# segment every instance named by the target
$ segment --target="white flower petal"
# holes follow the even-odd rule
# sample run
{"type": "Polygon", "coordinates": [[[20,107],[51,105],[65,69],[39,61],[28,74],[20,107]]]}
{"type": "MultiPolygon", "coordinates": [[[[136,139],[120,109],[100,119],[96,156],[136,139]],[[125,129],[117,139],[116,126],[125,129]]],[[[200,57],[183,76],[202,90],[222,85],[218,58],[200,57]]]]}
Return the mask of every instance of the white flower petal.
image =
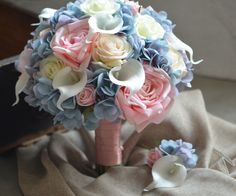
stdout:
{"type": "Polygon", "coordinates": [[[69,98],[75,96],[80,92],[83,90],[86,85],[87,81],[87,76],[86,71],[75,71],[70,67],[65,67],[57,73],[55,77],[54,76],[53,84],[52,84],[54,89],[58,89],[59,90],[61,94],[57,103],[57,107],[61,110],[63,110],[61,106],[62,103],[69,98]]]}
{"type": "Polygon", "coordinates": [[[172,47],[176,50],[180,50],[188,52],[190,56],[190,60],[192,64],[198,64],[202,62],[204,60],[200,60],[195,62],[193,59],[193,52],[192,48],[183,42],[177,37],[176,36],[175,34],[171,33],[169,33],[167,37],[167,40],[171,47],[172,47]]]}
{"type": "Polygon", "coordinates": [[[185,180],[187,176],[187,170],[184,165],[180,164],[177,156],[168,155],[163,157],[155,162],[152,169],[153,181],[150,185],[145,188],[144,191],[149,191],[156,188],[172,188],[177,187],[182,185],[185,180]]]}
{"type": "Polygon", "coordinates": [[[53,15],[54,17],[54,15],[57,10],[56,9],[48,8],[44,8],[41,12],[39,16],[40,21],[42,22],[42,21],[50,19],[53,15]]]}
{"type": "Polygon", "coordinates": [[[114,0],[86,0],[80,5],[80,9],[85,13],[91,16],[94,15],[101,13],[104,13],[113,14],[119,10],[121,5],[114,0]]]}
{"type": "Polygon", "coordinates": [[[110,14],[98,14],[93,16],[89,19],[89,23],[90,29],[89,34],[87,40],[89,42],[91,40],[95,33],[111,34],[115,34],[122,30],[123,25],[123,21],[121,17],[117,15],[114,16],[110,14]]]}
{"type": "Polygon", "coordinates": [[[152,40],[161,39],[164,37],[165,33],[165,29],[152,17],[148,15],[140,15],[140,13],[136,19],[135,26],[135,27],[137,35],[141,38],[144,39],[152,40]]]}
{"type": "Polygon", "coordinates": [[[15,87],[15,92],[16,100],[14,104],[13,105],[14,107],[17,103],[18,105],[19,99],[19,94],[23,91],[27,84],[30,77],[26,71],[23,71],[18,80],[15,87]]]}
{"type": "Polygon", "coordinates": [[[115,84],[122,86],[128,87],[130,90],[130,98],[138,91],[141,89],[145,81],[145,72],[142,64],[137,60],[133,59],[129,59],[126,63],[120,66],[115,67],[110,70],[109,75],[110,80],[115,84]]]}

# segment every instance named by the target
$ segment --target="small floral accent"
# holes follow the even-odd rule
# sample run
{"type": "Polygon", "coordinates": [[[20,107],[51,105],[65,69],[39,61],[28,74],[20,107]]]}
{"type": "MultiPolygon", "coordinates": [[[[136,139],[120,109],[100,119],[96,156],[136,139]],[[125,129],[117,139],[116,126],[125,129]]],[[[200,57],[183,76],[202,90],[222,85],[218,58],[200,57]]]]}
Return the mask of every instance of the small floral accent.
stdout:
{"type": "Polygon", "coordinates": [[[153,182],[146,187],[143,191],[150,191],[157,188],[171,188],[181,186],[184,182],[187,176],[188,170],[195,167],[197,163],[198,157],[191,143],[185,142],[180,139],[175,141],[173,140],[167,140],[163,139],[158,147],[150,150],[147,156],[147,164],[152,170],[153,182]]]}
{"type": "Polygon", "coordinates": [[[162,153],[161,152],[158,148],[153,148],[155,149],[151,149],[148,154],[147,163],[150,168],[152,168],[155,162],[162,157],[162,153]]]}
{"type": "Polygon", "coordinates": [[[194,152],[197,150],[193,149],[193,145],[191,143],[185,142],[180,139],[180,140],[173,141],[175,140],[162,140],[160,145],[159,148],[163,153],[164,154],[175,155],[179,157],[180,157],[183,162],[184,165],[188,168],[193,168],[196,166],[198,158],[197,154],[194,152]]]}
{"type": "Polygon", "coordinates": [[[87,85],[83,90],[83,91],[79,93],[76,97],[76,98],[78,105],[83,106],[89,106],[93,105],[96,102],[95,97],[96,99],[95,93],[95,89],[93,85],[87,85]]]}

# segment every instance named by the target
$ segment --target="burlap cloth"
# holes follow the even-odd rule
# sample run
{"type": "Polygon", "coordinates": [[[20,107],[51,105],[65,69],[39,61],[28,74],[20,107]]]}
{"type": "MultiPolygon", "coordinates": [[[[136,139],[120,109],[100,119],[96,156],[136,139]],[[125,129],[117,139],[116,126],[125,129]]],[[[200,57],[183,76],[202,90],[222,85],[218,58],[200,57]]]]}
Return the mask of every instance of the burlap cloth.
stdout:
{"type": "MultiPolygon", "coordinates": [[[[139,135],[134,135],[134,139],[138,141],[134,148],[131,144],[132,152],[128,153],[126,166],[119,166],[111,168],[104,174],[98,177],[92,168],[93,167],[94,155],[93,142],[88,134],[82,130],[78,131],[71,131],[64,134],[55,134],[51,137],[47,137],[36,144],[18,149],[17,156],[19,185],[24,195],[29,196],[118,196],[161,195],[187,196],[192,195],[215,195],[228,195],[232,196],[236,195],[236,168],[234,164],[236,163],[236,126],[207,113],[205,107],[203,99],[200,91],[193,91],[189,92],[185,92],[178,96],[172,109],[165,121],[159,125],[151,125],[143,131],[141,139],[139,135]],[[188,176],[183,186],[176,188],[168,188],[157,189],[147,193],[141,192],[152,180],[151,171],[145,164],[146,147],[154,147],[156,143],[162,139],[181,139],[193,143],[197,151],[199,158],[197,167],[188,172],[188,176]]],[[[125,140],[130,133],[129,126],[124,126],[122,140],[125,140]]]]}

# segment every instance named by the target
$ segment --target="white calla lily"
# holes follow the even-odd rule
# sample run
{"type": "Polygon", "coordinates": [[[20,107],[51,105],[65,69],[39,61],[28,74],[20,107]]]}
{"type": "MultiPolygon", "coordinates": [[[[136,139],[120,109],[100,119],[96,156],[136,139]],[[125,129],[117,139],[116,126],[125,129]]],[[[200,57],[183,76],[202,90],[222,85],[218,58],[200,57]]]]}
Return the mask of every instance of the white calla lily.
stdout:
{"type": "Polygon", "coordinates": [[[21,75],[19,77],[15,87],[15,94],[16,100],[14,104],[13,102],[13,106],[14,106],[19,103],[19,94],[23,92],[23,91],[27,85],[28,82],[30,78],[30,75],[27,73],[26,68],[30,63],[30,58],[32,54],[32,50],[27,48],[25,48],[21,53],[19,56],[18,65],[17,63],[17,68],[21,73],[21,75]]]}
{"type": "Polygon", "coordinates": [[[91,17],[88,22],[89,24],[90,29],[89,34],[87,39],[88,43],[92,38],[95,33],[110,34],[115,34],[122,30],[123,25],[123,21],[121,17],[117,15],[107,14],[98,14],[91,17]]]}
{"type": "Polygon", "coordinates": [[[63,110],[61,106],[64,101],[71,97],[75,96],[80,92],[83,90],[86,85],[87,81],[87,76],[86,71],[76,71],[74,70],[70,67],[66,67],[62,69],[61,69],[55,76],[52,84],[54,89],[58,89],[60,91],[60,95],[59,99],[57,103],[57,107],[61,110],[63,110]]]}
{"type": "Polygon", "coordinates": [[[14,104],[12,105],[14,106],[18,104],[19,102],[19,94],[22,93],[26,86],[30,78],[30,77],[26,71],[23,71],[18,80],[15,87],[15,92],[16,100],[14,104]]]}
{"type": "Polygon", "coordinates": [[[184,165],[180,164],[178,158],[179,160],[178,156],[169,155],[161,158],[154,163],[152,170],[153,182],[144,189],[144,191],[149,191],[158,188],[172,188],[177,187],[182,185],[185,180],[187,176],[187,170],[184,165]]]}
{"type": "Polygon", "coordinates": [[[188,52],[190,56],[190,60],[192,64],[198,64],[202,62],[204,60],[194,61],[193,58],[193,49],[189,46],[180,40],[175,34],[171,32],[171,33],[168,34],[167,39],[169,45],[176,50],[180,50],[188,52]]]}
{"type": "Polygon", "coordinates": [[[128,61],[120,66],[115,67],[110,70],[109,75],[110,80],[115,84],[122,86],[128,87],[130,90],[130,94],[129,98],[130,98],[138,91],[142,88],[145,81],[145,72],[142,64],[137,60],[133,59],[129,59],[128,61]]]}
{"type": "Polygon", "coordinates": [[[42,22],[42,21],[50,19],[53,15],[54,17],[54,15],[57,10],[56,9],[48,8],[44,8],[41,12],[39,16],[40,21],[42,22]]]}

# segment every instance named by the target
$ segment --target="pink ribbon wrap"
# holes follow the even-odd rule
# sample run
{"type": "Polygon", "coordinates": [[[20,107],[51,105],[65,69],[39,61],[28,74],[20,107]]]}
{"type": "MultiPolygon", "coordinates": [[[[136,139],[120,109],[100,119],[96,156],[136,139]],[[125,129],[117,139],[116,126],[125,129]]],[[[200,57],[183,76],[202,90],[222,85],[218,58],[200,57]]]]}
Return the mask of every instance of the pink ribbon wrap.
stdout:
{"type": "Polygon", "coordinates": [[[99,126],[95,132],[95,137],[96,157],[96,162],[98,165],[105,166],[111,166],[120,165],[122,162],[122,148],[120,145],[121,121],[114,123],[105,120],[101,120],[99,126]]]}

